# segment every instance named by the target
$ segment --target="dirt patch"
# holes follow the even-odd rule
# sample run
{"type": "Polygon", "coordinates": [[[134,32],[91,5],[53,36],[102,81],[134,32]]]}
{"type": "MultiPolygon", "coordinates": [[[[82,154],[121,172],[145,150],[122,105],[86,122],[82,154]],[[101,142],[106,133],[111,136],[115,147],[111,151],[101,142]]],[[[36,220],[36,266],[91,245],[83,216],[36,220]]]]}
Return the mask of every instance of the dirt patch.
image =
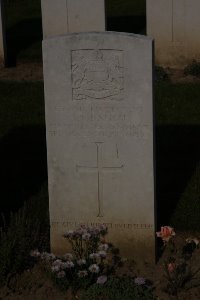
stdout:
{"type": "Polygon", "coordinates": [[[42,269],[40,265],[36,265],[33,269],[24,271],[23,274],[14,276],[8,280],[7,286],[0,289],[0,300],[23,300],[25,299],[30,300],[42,300],[46,299],[59,300],[67,300],[66,294],[62,293],[53,283],[52,281],[42,269]]]}
{"type": "Polygon", "coordinates": [[[5,68],[1,66],[0,69],[0,80],[23,81],[39,81],[43,80],[43,69],[42,64],[38,62],[39,63],[23,62],[19,62],[16,67],[13,67],[5,68]]]}
{"type": "Polygon", "coordinates": [[[165,70],[169,76],[171,82],[174,83],[200,83],[200,78],[190,75],[185,75],[183,69],[176,69],[166,68],[165,70]]]}

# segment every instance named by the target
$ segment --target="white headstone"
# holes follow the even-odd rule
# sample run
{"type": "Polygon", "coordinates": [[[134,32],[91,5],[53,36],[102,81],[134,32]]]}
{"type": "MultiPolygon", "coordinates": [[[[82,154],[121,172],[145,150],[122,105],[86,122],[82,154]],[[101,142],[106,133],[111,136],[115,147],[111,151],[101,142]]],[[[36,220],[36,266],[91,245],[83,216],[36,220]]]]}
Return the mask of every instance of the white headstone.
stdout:
{"type": "Polygon", "coordinates": [[[200,20],[199,16],[200,8],[200,0],[147,0],[147,34],[155,39],[155,55],[156,63],[164,66],[181,67],[190,63],[193,59],[200,60],[200,41],[199,36],[200,20]]]}
{"type": "Polygon", "coordinates": [[[91,33],[73,34],[44,40],[43,48],[46,118],[49,186],[51,234],[51,241],[52,251],[58,253],[66,251],[66,243],[62,236],[65,231],[72,229],[81,224],[94,225],[102,222],[108,226],[109,234],[109,240],[119,247],[124,255],[148,261],[154,260],[154,235],[155,230],[154,221],[154,196],[153,131],[152,86],[152,39],[131,34],[107,32],[103,33],[91,33]]]}
{"type": "Polygon", "coordinates": [[[5,16],[4,5],[3,0],[0,0],[0,65],[2,65],[4,66],[6,62],[6,48],[5,31],[5,16]]]}
{"type": "Polygon", "coordinates": [[[41,0],[42,13],[43,33],[43,37],[46,38],[75,32],[94,31],[105,31],[105,9],[104,0],[57,0],[59,1],[51,0],[41,0]]]}

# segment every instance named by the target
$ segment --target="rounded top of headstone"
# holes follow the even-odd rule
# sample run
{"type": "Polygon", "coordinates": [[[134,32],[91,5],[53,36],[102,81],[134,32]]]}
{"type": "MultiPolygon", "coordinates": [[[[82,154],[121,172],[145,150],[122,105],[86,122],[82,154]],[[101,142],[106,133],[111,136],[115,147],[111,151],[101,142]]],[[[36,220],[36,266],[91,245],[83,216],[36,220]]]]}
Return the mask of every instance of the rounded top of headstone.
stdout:
{"type": "MultiPolygon", "coordinates": [[[[54,39],[73,38],[86,37],[84,36],[91,37],[100,37],[100,36],[104,37],[115,36],[128,37],[136,39],[149,41],[153,41],[153,38],[149,36],[141,35],[132,33],[120,32],[109,31],[101,32],[90,31],[88,32],[84,32],[72,33],[63,35],[59,35],[54,37],[47,38],[49,39],[47,40],[52,39],[50,40],[54,39]]],[[[44,41],[46,40],[48,39],[44,39],[44,41]]]]}

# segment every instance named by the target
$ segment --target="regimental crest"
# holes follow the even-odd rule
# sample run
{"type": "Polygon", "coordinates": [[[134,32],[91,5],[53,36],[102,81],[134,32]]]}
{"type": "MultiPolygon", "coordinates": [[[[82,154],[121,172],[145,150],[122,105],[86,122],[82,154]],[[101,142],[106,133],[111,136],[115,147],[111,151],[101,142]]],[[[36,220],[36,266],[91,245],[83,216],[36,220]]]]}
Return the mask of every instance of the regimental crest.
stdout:
{"type": "Polygon", "coordinates": [[[72,50],[72,99],[75,100],[123,100],[124,84],[123,51],[117,50],[98,50],[72,50]]]}

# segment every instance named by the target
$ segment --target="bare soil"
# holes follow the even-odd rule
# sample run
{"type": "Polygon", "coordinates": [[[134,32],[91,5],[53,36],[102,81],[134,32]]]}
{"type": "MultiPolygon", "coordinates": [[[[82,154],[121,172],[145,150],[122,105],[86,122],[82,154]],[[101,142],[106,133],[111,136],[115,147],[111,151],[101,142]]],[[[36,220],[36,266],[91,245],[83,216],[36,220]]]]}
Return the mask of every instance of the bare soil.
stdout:
{"type": "Polygon", "coordinates": [[[196,76],[189,75],[185,75],[183,71],[183,69],[175,69],[167,68],[166,71],[167,72],[172,83],[200,83],[200,78],[194,77],[196,76]]]}
{"type": "Polygon", "coordinates": [[[43,80],[43,67],[41,63],[40,62],[36,63],[24,61],[22,61],[17,63],[16,67],[13,67],[5,68],[1,66],[0,69],[0,80],[23,81],[39,81],[43,80]]]}

